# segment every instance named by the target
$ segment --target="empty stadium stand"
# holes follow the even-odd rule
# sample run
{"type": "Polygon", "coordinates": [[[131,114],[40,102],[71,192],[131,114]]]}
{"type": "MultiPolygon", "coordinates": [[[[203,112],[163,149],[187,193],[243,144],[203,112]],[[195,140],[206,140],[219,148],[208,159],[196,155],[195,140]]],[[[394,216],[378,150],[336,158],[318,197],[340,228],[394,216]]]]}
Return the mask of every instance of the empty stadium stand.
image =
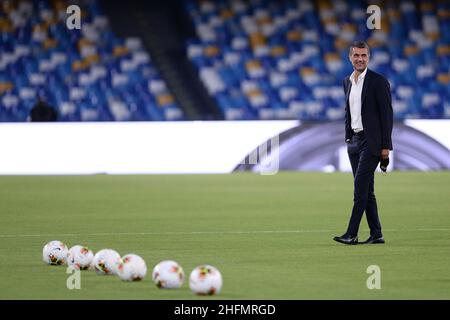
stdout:
{"type": "Polygon", "coordinates": [[[269,1],[265,0],[235,1],[199,1],[191,0],[184,2],[185,10],[189,14],[196,29],[197,37],[190,39],[187,45],[188,56],[197,67],[200,76],[208,90],[223,111],[226,119],[282,119],[335,120],[344,118],[342,79],[353,71],[348,60],[348,46],[354,39],[367,40],[371,48],[371,61],[369,67],[387,76],[392,85],[393,103],[396,118],[450,118],[450,3],[446,1],[383,1],[381,7],[381,30],[370,30],[366,25],[368,15],[365,9],[374,2],[356,1],[269,1]]]}
{"type": "Polygon", "coordinates": [[[353,71],[348,60],[348,45],[355,39],[366,39],[371,47],[371,60],[369,67],[385,75],[391,83],[395,119],[422,118],[450,118],[450,3],[446,1],[379,1],[381,12],[381,30],[367,28],[367,6],[375,3],[363,1],[325,0],[229,0],[211,1],[191,0],[141,1],[77,0],[5,0],[0,2],[0,122],[23,122],[29,119],[30,111],[40,97],[56,109],[59,121],[132,121],[296,119],[318,121],[340,120],[344,117],[342,79],[353,71]],[[83,28],[70,30],[66,26],[67,8],[73,2],[81,6],[83,28]]]}
{"type": "Polygon", "coordinates": [[[185,117],[142,43],[142,39],[133,37],[125,38],[117,37],[110,27],[108,19],[102,12],[97,1],[78,1],[81,7],[82,25],[81,30],[69,30],[66,25],[68,3],[64,1],[36,0],[38,1],[2,1],[0,15],[0,44],[1,48],[0,67],[0,121],[26,121],[31,109],[39,96],[57,109],[60,121],[126,121],[149,120],[183,120],[185,117]]]}

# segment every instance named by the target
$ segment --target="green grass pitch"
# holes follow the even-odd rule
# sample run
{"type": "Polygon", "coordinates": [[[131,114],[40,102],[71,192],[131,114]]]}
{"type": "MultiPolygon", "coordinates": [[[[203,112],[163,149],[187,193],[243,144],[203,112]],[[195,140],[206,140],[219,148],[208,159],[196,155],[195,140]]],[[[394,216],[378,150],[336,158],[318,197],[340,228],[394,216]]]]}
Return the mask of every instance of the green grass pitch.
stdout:
{"type": "MultiPolygon", "coordinates": [[[[345,231],[351,210],[353,188],[351,174],[296,173],[284,172],[272,176],[244,173],[224,175],[68,176],[0,176],[0,299],[343,299],[450,299],[450,172],[420,173],[393,172],[386,176],[376,175],[375,187],[386,244],[347,246],[332,241],[332,237],[345,231]],[[135,253],[147,260],[147,277],[141,282],[126,283],[115,276],[98,276],[92,271],[81,271],[81,290],[69,290],[66,286],[66,267],[45,265],[42,261],[42,248],[49,240],[61,240],[69,246],[80,244],[88,246],[95,252],[103,248],[114,248],[121,254],[135,253]],[[179,290],[160,290],[151,281],[151,272],[155,264],[166,259],[176,260],[183,266],[187,279],[194,266],[207,263],[215,266],[222,272],[224,283],[221,294],[214,297],[198,297],[191,293],[187,281],[179,290]],[[366,285],[369,265],[378,265],[381,271],[381,289],[369,290],[366,285]]],[[[368,235],[367,222],[363,216],[359,237],[363,241],[368,235]]]]}

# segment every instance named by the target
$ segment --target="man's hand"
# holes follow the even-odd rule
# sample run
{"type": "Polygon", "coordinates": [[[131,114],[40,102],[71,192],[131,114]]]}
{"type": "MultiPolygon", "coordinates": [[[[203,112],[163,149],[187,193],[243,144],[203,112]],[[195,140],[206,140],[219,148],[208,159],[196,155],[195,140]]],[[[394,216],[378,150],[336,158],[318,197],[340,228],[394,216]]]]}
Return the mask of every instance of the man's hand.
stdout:
{"type": "Polygon", "coordinates": [[[383,174],[386,174],[387,168],[389,164],[389,149],[383,149],[381,150],[380,161],[380,168],[383,174]]]}

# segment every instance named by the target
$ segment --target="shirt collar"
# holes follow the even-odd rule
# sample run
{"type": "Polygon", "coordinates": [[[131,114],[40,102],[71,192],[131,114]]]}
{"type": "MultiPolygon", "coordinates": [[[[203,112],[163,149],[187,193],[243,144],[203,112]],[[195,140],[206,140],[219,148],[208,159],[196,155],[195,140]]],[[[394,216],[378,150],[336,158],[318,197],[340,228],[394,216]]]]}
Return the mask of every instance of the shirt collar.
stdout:
{"type": "MultiPolygon", "coordinates": [[[[366,66],[366,68],[358,77],[358,82],[364,79],[368,69],[366,66]]],[[[354,75],[355,71],[351,74],[350,79],[353,85],[354,83],[355,85],[354,79],[354,75]]]]}

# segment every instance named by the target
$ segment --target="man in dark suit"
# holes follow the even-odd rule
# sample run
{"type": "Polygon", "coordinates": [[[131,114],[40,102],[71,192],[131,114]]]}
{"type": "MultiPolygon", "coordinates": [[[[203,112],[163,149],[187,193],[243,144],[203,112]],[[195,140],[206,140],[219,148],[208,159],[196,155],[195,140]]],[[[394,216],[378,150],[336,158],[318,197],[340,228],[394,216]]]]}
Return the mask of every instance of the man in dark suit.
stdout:
{"type": "Polygon", "coordinates": [[[354,203],[350,220],[346,233],[342,236],[334,237],[335,241],[346,244],[358,244],[358,231],[362,216],[365,210],[370,232],[370,237],[362,243],[370,244],[385,243],[381,229],[381,225],[378,215],[377,204],[374,192],[374,173],[379,162],[388,163],[389,155],[389,150],[393,150],[391,137],[393,124],[393,111],[391,101],[390,84],[385,77],[367,68],[370,56],[370,50],[368,45],[362,41],[353,43],[350,48],[349,57],[354,69],[353,73],[345,79],[343,83],[346,97],[345,122],[345,138],[354,178],[354,203]]]}

